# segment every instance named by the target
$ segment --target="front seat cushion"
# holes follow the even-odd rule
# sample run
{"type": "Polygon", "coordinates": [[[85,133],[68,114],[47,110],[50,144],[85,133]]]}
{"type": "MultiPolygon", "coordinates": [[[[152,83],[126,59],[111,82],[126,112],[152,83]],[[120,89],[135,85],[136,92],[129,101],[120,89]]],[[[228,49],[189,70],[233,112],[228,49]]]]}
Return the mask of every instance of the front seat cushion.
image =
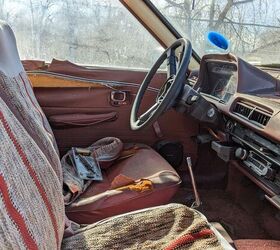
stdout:
{"type": "Polygon", "coordinates": [[[181,181],[180,178],[174,169],[157,153],[149,147],[141,145],[141,148],[132,156],[117,163],[103,173],[104,180],[101,182],[95,182],[73,203],[66,207],[67,216],[72,220],[78,223],[83,224],[92,223],[110,216],[120,214],[126,212],[162,204],[169,202],[172,197],[176,192],[181,181]],[[146,179],[152,181],[152,190],[144,191],[119,190],[112,188],[112,182],[119,176],[124,176],[135,180],[146,179]]]}

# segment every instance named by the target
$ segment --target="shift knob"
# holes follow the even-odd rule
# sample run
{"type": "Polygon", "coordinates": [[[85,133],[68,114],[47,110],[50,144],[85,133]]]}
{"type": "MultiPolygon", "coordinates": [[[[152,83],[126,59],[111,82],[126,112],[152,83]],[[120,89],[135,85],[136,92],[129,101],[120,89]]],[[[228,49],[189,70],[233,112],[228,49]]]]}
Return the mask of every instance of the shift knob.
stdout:
{"type": "Polygon", "coordinates": [[[235,152],[235,157],[241,160],[245,160],[247,158],[248,154],[247,150],[240,147],[236,149],[235,152]]]}

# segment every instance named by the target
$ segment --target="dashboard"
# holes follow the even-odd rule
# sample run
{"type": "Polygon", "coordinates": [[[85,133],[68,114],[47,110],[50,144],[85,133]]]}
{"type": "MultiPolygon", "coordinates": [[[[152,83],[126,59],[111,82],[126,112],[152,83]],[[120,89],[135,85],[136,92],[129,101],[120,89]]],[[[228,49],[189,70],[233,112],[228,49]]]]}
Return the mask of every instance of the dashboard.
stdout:
{"type": "Polygon", "coordinates": [[[202,58],[199,76],[194,88],[202,97],[213,105],[220,115],[219,125],[212,128],[216,134],[223,134],[224,138],[212,140],[212,148],[220,158],[227,162],[234,163],[237,168],[257,185],[266,193],[265,198],[276,207],[280,210],[280,131],[279,127],[280,123],[280,84],[279,80],[269,74],[230,54],[225,55],[207,55],[202,58]]]}

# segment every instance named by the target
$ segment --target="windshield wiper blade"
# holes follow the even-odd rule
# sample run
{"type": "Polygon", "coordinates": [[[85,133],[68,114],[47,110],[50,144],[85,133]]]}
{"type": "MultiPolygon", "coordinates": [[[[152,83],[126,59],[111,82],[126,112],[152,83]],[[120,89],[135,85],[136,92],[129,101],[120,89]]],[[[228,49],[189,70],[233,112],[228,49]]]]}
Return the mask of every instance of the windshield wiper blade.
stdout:
{"type": "Polygon", "coordinates": [[[275,68],[280,68],[280,63],[273,63],[269,64],[260,64],[254,66],[260,67],[275,68]]]}

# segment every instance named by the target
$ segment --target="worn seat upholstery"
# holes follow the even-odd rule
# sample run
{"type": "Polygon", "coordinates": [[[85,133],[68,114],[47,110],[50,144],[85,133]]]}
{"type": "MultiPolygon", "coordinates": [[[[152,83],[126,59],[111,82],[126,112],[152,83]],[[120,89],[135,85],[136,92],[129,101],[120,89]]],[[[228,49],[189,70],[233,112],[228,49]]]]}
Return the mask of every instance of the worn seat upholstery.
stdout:
{"type": "MultiPolygon", "coordinates": [[[[147,147],[138,151],[134,156],[120,162],[105,172],[105,181],[101,183],[95,183],[90,186],[86,193],[68,207],[66,207],[66,212],[69,218],[79,223],[91,223],[110,216],[137,209],[167,203],[175,193],[180,182],[180,179],[175,170],[161,157],[151,148],[147,147]],[[153,183],[153,190],[145,192],[139,192],[127,190],[119,191],[111,189],[111,182],[119,175],[124,175],[135,180],[146,179],[150,179],[153,183]]],[[[19,57],[13,32],[7,24],[1,22],[0,27],[0,83],[1,97],[12,112],[21,125],[35,142],[48,161],[61,184],[62,182],[62,168],[60,163],[58,150],[55,139],[49,124],[33,92],[32,87],[24,70],[19,57]]]]}
{"type": "Polygon", "coordinates": [[[138,209],[165,203],[170,200],[177,188],[179,181],[178,176],[171,166],[149,147],[142,147],[135,155],[123,161],[116,164],[103,173],[104,180],[100,183],[93,183],[80,198],[69,206],[66,207],[67,216],[72,220],[81,223],[86,223],[96,221],[108,217],[113,214],[118,214],[138,209]],[[136,180],[140,178],[151,180],[153,184],[153,190],[141,192],[129,191],[118,191],[110,188],[113,181],[118,175],[124,175],[136,180]]]}

